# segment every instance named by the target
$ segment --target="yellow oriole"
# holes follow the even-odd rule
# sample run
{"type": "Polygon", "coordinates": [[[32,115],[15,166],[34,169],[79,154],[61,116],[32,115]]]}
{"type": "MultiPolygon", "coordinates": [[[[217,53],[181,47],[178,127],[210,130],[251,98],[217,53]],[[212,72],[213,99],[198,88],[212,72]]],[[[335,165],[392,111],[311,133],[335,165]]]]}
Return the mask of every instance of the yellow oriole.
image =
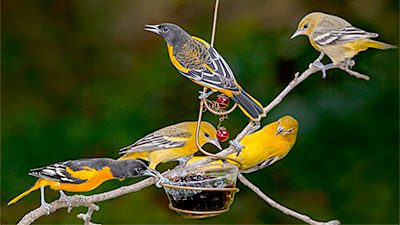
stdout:
{"type": "Polygon", "coordinates": [[[355,27],[345,20],[339,17],[319,12],[312,12],[303,18],[298,25],[298,28],[291,38],[301,35],[307,35],[311,44],[311,45],[322,54],[326,54],[332,61],[334,65],[349,60],[361,51],[367,50],[369,48],[384,49],[396,48],[396,46],[377,41],[372,40],[369,38],[374,38],[379,35],[376,33],[370,33],[355,27]]]}
{"type": "MultiPolygon", "coordinates": [[[[195,140],[197,121],[193,121],[189,122],[183,122],[163,128],[149,134],[130,145],[121,149],[119,153],[124,155],[117,160],[134,159],[142,159],[150,162],[149,168],[154,169],[160,163],[177,160],[182,164],[185,164],[188,159],[196,152],[198,151],[195,140]]],[[[199,135],[199,144],[202,146],[207,143],[211,143],[221,150],[220,144],[216,136],[217,133],[215,127],[208,122],[203,121],[200,126],[199,135]]]]}
{"type": "MultiPolygon", "coordinates": [[[[228,160],[228,162],[238,166],[242,173],[249,173],[266,167],[272,164],[286,156],[293,146],[296,140],[298,129],[298,122],[292,117],[287,115],[274,122],[267,125],[258,131],[245,136],[239,143],[230,141],[237,149],[240,149],[239,153],[233,153],[227,156],[228,157],[236,160],[242,164],[238,165],[235,161],[228,160]]],[[[209,156],[195,156],[188,161],[188,165],[200,160],[207,158],[209,156]]],[[[215,165],[222,164],[222,160],[216,160],[206,165],[215,165]]]]}
{"type": "Polygon", "coordinates": [[[255,121],[259,121],[262,115],[265,115],[264,109],[260,103],[242,89],[236,81],[233,73],[229,66],[218,52],[204,40],[190,35],[176,24],[165,23],[157,25],[146,25],[145,30],[156,33],[163,37],[167,44],[169,56],[172,63],[182,75],[188,78],[195,83],[213,90],[208,93],[202,93],[201,98],[206,98],[215,91],[223,93],[237,103],[246,116],[255,121]]]}
{"type": "Polygon", "coordinates": [[[71,203],[69,197],[62,191],[77,192],[86,192],[94,189],[104,182],[111,179],[117,179],[121,180],[132,177],[147,175],[155,175],[159,173],[150,169],[141,161],[132,159],[130,160],[122,161],[106,158],[90,158],[88,159],[83,159],[66,161],[53,164],[41,168],[31,169],[29,175],[34,176],[39,178],[35,184],[30,188],[10,201],[7,205],[13,204],[33,191],[40,189],[41,191],[41,206],[50,212],[51,208],[50,204],[46,203],[44,195],[44,187],[49,186],[51,189],[60,191],[60,199],[64,200],[70,205],[71,203]]]}

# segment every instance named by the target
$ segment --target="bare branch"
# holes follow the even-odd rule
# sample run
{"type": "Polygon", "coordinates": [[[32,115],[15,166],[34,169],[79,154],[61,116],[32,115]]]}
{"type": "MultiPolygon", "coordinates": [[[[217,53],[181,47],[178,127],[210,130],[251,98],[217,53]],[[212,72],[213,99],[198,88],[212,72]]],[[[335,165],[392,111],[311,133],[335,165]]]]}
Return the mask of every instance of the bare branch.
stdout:
{"type": "Polygon", "coordinates": [[[262,199],[266,202],[271,206],[282,212],[287,215],[291,216],[311,225],[339,225],[341,221],[337,220],[333,220],[328,222],[320,222],[316,221],[305,215],[301,214],[282,205],[276,202],[261,191],[258,187],[253,184],[248,180],[241,174],[239,174],[238,177],[241,182],[246,186],[248,187],[262,199]]]}
{"type": "Polygon", "coordinates": [[[82,219],[84,221],[84,225],[100,225],[92,222],[91,221],[91,217],[94,211],[98,211],[100,209],[99,206],[98,206],[94,204],[89,204],[87,213],[85,214],[81,213],[77,215],[77,218],[82,219]]]}

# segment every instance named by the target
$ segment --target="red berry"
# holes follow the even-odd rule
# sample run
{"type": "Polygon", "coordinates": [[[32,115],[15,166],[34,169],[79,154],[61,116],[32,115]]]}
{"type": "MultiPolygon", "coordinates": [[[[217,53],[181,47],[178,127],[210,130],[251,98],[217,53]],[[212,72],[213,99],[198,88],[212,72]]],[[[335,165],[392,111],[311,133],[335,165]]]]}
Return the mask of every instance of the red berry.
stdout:
{"type": "Polygon", "coordinates": [[[224,141],[228,140],[229,136],[229,134],[228,130],[224,127],[219,127],[217,131],[217,138],[220,142],[224,142],[224,141]]]}
{"type": "Polygon", "coordinates": [[[218,96],[217,100],[216,100],[219,105],[219,107],[223,109],[227,107],[229,103],[229,98],[227,96],[223,95],[218,95],[218,96]]]}

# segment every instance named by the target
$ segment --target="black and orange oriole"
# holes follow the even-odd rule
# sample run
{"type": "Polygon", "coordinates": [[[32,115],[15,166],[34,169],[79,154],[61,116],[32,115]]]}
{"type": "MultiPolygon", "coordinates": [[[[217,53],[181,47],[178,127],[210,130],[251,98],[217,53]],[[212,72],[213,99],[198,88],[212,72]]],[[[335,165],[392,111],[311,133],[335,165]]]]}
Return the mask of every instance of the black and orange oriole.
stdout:
{"type": "Polygon", "coordinates": [[[35,184],[30,188],[10,201],[7,205],[13,204],[33,191],[40,189],[41,191],[41,206],[50,212],[51,208],[50,204],[46,203],[44,195],[44,187],[49,186],[51,189],[60,191],[60,198],[70,204],[70,200],[68,197],[63,191],[76,192],[86,192],[94,189],[107,180],[114,179],[124,180],[126,178],[148,175],[154,176],[158,173],[148,168],[142,161],[132,159],[123,161],[119,161],[108,158],[92,158],[88,159],[83,159],[73,160],[51,164],[51,165],[30,170],[29,175],[34,176],[39,178],[35,184]]]}
{"type": "MultiPolygon", "coordinates": [[[[168,50],[171,62],[178,70],[182,75],[188,78],[195,83],[205,87],[209,88],[213,91],[218,91],[226,95],[239,105],[244,114],[253,120],[258,121],[265,115],[265,111],[260,103],[242,89],[235,79],[234,75],[229,66],[218,52],[204,40],[190,35],[176,24],[164,23],[157,25],[146,25],[145,30],[153,32],[162,36],[167,43],[168,50]]],[[[200,98],[206,97],[210,94],[203,93],[200,98]]]]}

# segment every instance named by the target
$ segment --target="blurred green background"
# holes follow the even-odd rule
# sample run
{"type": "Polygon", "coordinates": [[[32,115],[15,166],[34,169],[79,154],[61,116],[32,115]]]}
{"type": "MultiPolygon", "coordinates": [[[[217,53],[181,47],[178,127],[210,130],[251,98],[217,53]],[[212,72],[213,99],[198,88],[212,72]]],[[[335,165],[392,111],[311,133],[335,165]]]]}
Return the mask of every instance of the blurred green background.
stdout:
{"type": "MultiPolygon", "coordinates": [[[[1,1],[1,43],[2,47],[1,110],[1,224],[15,223],[27,212],[39,206],[39,192],[34,192],[9,208],[5,206],[7,202],[33,184],[36,179],[27,175],[29,169],[60,161],[85,157],[118,157],[118,149],[131,143],[150,132],[170,124],[197,118],[198,92],[201,88],[179,75],[168,59],[165,43],[159,36],[144,31],[144,24],[171,22],[179,24],[191,34],[210,40],[214,2],[209,0],[166,1],[162,0],[115,1],[81,0],[34,1],[1,1]]],[[[276,201],[318,220],[338,219],[345,223],[393,224],[399,221],[399,50],[380,51],[370,50],[357,56],[355,70],[372,76],[369,82],[357,79],[339,70],[329,71],[327,79],[322,79],[320,74],[315,74],[295,89],[261,123],[265,125],[288,113],[300,121],[298,141],[287,157],[268,168],[246,176],[276,201]]],[[[312,11],[321,11],[342,16],[359,28],[379,33],[379,40],[399,45],[399,0],[346,0],[324,1],[320,0],[240,1],[221,0],[215,46],[232,68],[239,83],[266,106],[291,80],[295,72],[304,70],[319,55],[304,37],[289,40],[300,18],[312,11]]],[[[249,190],[239,184],[240,190],[229,212],[215,218],[200,220],[188,220],[169,210],[163,190],[153,187],[112,200],[100,203],[101,211],[94,213],[93,221],[106,224],[115,223],[198,223],[250,224],[295,223],[300,222],[270,207],[249,190]]],[[[36,222],[51,224],[57,223],[82,224],[75,214],[87,210],[79,207],[69,214],[63,209],[36,222]]],[[[223,124],[233,136],[247,124],[248,119],[237,109],[223,124]]],[[[110,181],[88,194],[98,193],[135,182],[140,179],[124,181],[110,181]]],[[[59,197],[57,192],[46,190],[47,202],[59,197]]],[[[206,112],[205,119],[217,126],[218,118],[206,112]]],[[[163,169],[170,168],[174,164],[166,164],[158,168],[163,169]]]]}

